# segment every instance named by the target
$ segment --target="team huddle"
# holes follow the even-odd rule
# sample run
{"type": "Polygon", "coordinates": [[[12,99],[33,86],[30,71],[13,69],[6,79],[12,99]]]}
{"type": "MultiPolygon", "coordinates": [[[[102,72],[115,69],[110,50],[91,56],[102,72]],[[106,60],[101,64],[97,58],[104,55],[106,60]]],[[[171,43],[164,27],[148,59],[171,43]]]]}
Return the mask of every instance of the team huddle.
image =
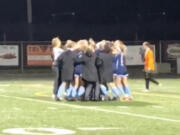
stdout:
{"type": "Polygon", "coordinates": [[[93,39],[85,40],[80,40],[76,42],[69,40],[62,47],[61,41],[58,37],[52,38],[53,54],[53,68],[55,72],[55,76],[53,94],[53,98],[58,101],[61,101],[65,99],[71,101],[80,100],[87,101],[91,101],[118,100],[118,99],[126,101],[132,101],[131,91],[128,85],[128,74],[125,62],[125,58],[127,50],[126,46],[123,42],[119,40],[112,42],[103,40],[102,42],[95,43],[93,39]]]}
{"type": "Polygon", "coordinates": [[[54,85],[53,98],[60,101],[64,99],[69,100],[83,100],[87,101],[91,100],[95,101],[106,100],[115,100],[119,99],[128,101],[132,100],[131,92],[128,85],[127,80],[128,75],[126,66],[125,65],[125,57],[127,48],[123,42],[118,40],[119,41],[112,42],[106,41],[102,41],[96,44],[91,38],[89,41],[85,40],[81,40],[77,42],[72,41],[68,40],[62,48],[60,39],[56,37],[52,40],[53,52],[53,57],[54,61],[53,63],[53,67],[56,72],[56,75],[54,85]]]}

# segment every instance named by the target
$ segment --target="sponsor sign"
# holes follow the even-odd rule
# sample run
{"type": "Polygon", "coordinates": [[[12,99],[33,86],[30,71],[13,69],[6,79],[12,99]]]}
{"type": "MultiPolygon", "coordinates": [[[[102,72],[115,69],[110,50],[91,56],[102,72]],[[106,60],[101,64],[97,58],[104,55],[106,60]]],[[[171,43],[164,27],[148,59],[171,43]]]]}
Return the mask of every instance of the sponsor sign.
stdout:
{"type": "Polygon", "coordinates": [[[27,65],[30,66],[51,66],[52,62],[52,61],[51,55],[52,49],[50,45],[28,45],[27,48],[27,65]]]}
{"type": "MultiPolygon", "coordinates": [[[[126,65],[144,65],[144,61],[142,60],[141,51],[142,45],[137,45],[133,46],[127,46],[127,50],[126,61],[126,65]]],[[[154,59],[155,57],[155,46],[153,45],[151,45],[151,47],[154,53],[154,59]]]]}
{"type": "Polygon", "coordinates": [[[19,64],[19,46],[17,45],[0,45],[0,66],[18,66],[19,64]]]}
{"type": "Polygon", "coordinates": [[[167,51],[166,51],[168,59],[169,60],[174,60],[178,57],[180,57],[180,44],[176,43],[174,44],[168,44],[167,51]]]}
{"type": "Polygon", "coordinates": [[[178,57],[177,60],[177,74],[180,74],[180,57],[178,57]]]}
{"type": "MultiPolygon", "coordinates": [[[[49,45],[28,45],[27,48],[27,65],[32,66],[51,66],[52,62],[51,54],[52,50],[52,47],[49,45]]],[[[133,46],[127,46],[128,52],[127,50],[126,61],[126,65],[144,65],[144,61],[142,60],[141,53],[140,54],[142,45],[137,45],[133,46]]],[[[153,44],[152,47],[155,53],[155,47],[153,44]]]]}

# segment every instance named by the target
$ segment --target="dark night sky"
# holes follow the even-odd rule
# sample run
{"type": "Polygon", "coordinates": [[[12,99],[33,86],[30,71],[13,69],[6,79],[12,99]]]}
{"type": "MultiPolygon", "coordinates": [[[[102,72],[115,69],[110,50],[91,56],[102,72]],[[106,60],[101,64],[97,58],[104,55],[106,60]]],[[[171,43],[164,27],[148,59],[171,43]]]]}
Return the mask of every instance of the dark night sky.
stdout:
{"type": "Polygon", "coordinates": [[[27,24],[27,0],[0,0],[0,40],[47,40],[56,35],[60,35],[65,40],[70,38],[76,40],[82,38],[94,37],[98,40],[107,38],[108,39],[137,40],[179,40],[180,30],[179,26],[180,24],[180,0],[32,0],[32,25],[27,24]]]}
{"type": "MultiPolygon", "coordinates": [[[[98,22],[102,22],[111,21],[109,22],[118,21],[123,22],[133,21],[137,21],[139,15],[143,20],[152,21],[160,19],[164,15],[166,16],[168,21],[180,21],[180,7],[179,9],[180,1],[178,0],[32,0],[33,14],[33,23],[37,23],[41,22],[47,23],[53,21],[57,22],[62,21],[69,21],[67,20],[76,21],[98,22]],[[73,12],[75,15],[73,16],[73,12]]],[[[26,0],[0,0],[0,22],[11,23],[22,22],[26,22],[26,0]]]]}

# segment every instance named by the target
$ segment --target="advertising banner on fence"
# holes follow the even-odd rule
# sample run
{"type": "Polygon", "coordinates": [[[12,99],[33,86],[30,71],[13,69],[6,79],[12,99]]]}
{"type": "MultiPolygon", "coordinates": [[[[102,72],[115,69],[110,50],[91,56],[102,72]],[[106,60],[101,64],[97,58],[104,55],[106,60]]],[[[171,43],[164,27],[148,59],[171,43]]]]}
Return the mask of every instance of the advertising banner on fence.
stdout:
{"type": "Polygon", "coordinates": [[[172,44],[168,44],[166,52],[167,54],[167,59],[170,60],[174,60],[178,57],[180,57],[180,43],[176,43],[172,44]]]}
{"type": "MultiPolygon", "coordinates": [[[[52,62],[51,53],[52,49],[50,45],[28,45],[27,48],[27,64],[30,66],[51,66],[52,62]]],[[[142,60],[140,52],[142,45],[136,45],[134,46],[128,46],[128,49],[126,59],[126,64],[129,65],[142,65],[144,64],[142,60]]],[[[154,51],[155,53],[155,46],[152,46],[154,51]]]]}
{"type": "Polygon", "coordinates": [[[52,50],[52,49],[50,45],[27,45],[27,65],[30,66],[51,66],[52,62],[51,54],[52,50]]]}
{"type": "Polygon", "coordinates": [[[127,46],[127,51],[128,49],[126,57],[126,65],[143,65],[143,63],[140,52],[140,48],[143,47],[141,45],[137,45],[135,46],[127,46]]]}
{"type": "MultiPolygon", "coordinates": [[[[126,65],[144,65],[144,62],[141,57],[141,53],[140,53],[142,45],[136,45],[132,46],[127,46],[128,52],[127,50],[126,61],[126,65]]],[[[152,47],[154,52],[155,52],[155,46],[154,45],[150,46],[152,47]]]]}
{"type": "Polygon", "coordinates": [[[19,64],[19,46],[17,45],[0,45],[0,66],[18,66],[19,64]]]}

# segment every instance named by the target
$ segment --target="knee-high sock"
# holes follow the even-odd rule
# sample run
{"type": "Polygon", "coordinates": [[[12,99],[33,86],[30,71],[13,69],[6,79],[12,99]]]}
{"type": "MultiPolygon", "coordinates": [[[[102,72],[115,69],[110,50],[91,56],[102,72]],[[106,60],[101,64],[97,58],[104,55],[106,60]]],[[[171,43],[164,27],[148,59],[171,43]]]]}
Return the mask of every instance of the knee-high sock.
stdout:
{"type": "Polygon", "coordinates": [[[68,89],[66,91],[66,97],[71,97],[72,92],[72,88],[73,88],[72,84],[70,84],[68,89]]]}
{"type": "Polygon", "coordinates": [[[57,97],[61,99],[63,97],[63,93],[65,90],[66,84],[64,83],[62,83],[59,88],[58,90],[57,97]]]}
{"type": "Polygon", "coordinates": [[[100,88],[102,92],[104,95],[108,95],[108,93],[107,89],[104,85],[100,84],[100,88]]]}
{"type": "Polygon", "coordinates": [[[72,97],[75,98],[76,97],[77,89],[78,88],[74,87],[72,89],[72,97]]]}
{"type": "Polygon", "coordinates": [[[124,96],[125,94],[122,86],[117,86],[117,87],[119,91],[121,96],[124,96]]]}
{"type": "Polygon", "coordinates": [[[128,85],[126,85],[124,86],[125,94],[129,96],[131,95],[131,91],[128,85]]]}
{"type": "Polygon", "coordinates": [[[111,88],[112,90],[113,97],[117,97],[115,98],[119,97],[119,93],[117,87],[113,87],[111,88]]]}
{"type": "Polygon", "coordinates": [[[77,94],[79,98],[81,96],[85,93],[85,88],[82,86],[80,86],[77,94]]]}
{"type": "Polygon", "coordinates": [[[150,80],[149,79],[145,79],[145,85],[147,90],[149,90],[149,82],[150,80]]]}

